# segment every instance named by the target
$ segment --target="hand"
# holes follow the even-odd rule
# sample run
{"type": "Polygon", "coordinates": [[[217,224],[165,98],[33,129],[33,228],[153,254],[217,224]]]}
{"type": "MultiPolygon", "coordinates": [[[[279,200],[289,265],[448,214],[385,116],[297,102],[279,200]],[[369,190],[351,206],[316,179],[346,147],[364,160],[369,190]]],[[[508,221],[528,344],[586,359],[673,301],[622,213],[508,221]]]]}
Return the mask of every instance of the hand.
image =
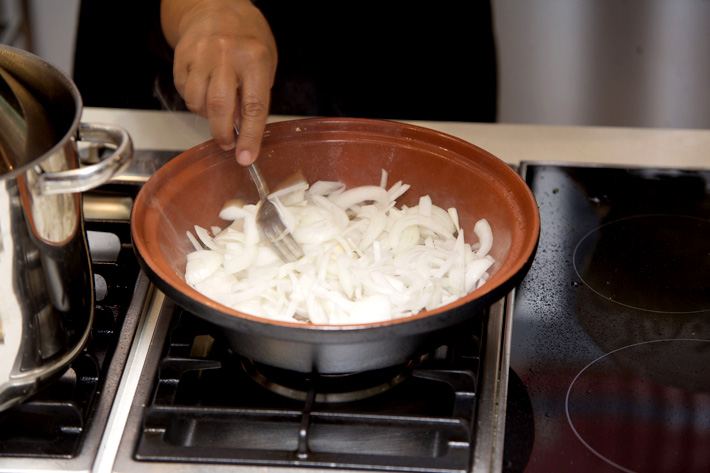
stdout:
{"type": "Polygon", "coordinates": [[[251,164],[258,156],[269,108],[270,90],[273,83],[277,60],[276,44],[268,24],[259,10],[248,0],[161,0],[161,20],[166,38],[175,50],[173,73],[176,87],[190,110],[208,119],[211,132],[216,142],[225,150],[234,148],[237,161],[243,165],[251,164]],[[234,124],[241,130],[235,143],[234,124]]]}

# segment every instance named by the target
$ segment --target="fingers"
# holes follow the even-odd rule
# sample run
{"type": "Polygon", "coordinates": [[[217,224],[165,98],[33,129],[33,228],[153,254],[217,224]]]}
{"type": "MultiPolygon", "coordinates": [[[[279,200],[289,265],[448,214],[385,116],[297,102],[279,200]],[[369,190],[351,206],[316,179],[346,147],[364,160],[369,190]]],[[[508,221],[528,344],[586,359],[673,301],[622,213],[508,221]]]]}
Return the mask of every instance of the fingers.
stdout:
{"type": "Polygon", "coordinates": [[[180,95],[184,98],[185,88],[186,83],[190,66],[189,65],[188,59],[185,54],[183,54],[179,46],[175,51],[173,66],[173,76],[176,89],[180,95]]]}
{"type": "Polygon", "coordinates": [[[209,65],[195,59],[190,63],[179,61],[177,54],[174,69],[174,79],[176,88],[183,98],[188,109],[208,119],[211,133],[218,145],[226,150],[233,149],[235,144],[234,124],[239,122],[238,118],[240,113],[238,108],[237,85],[238,78],[236,73],[232,68],[221,63],[213,70],[206,69],[209,65]]]}
{"type": "Polygon", "coordinates": [[[265,127],[268,115],[269,103],[270,80],[264,72],[256,68],[244,75],[240,92],[240,102],[239,115],[240,131],[237,141],[235,153],[238,162],[245,166],[251,164],[258,156],[265,127]]]}
{"type": "Polygon", "coordinates": [[[215,140],[223,149],[228,150],[234,148],[234,117],[236,110],[237,88],[237,79],[234,71],[224,67],[220,67],[212,73],[206,95],[206,115],[209,121],[211,133],[215,140]]]}
{"type": "Polygon", "coordinates": [[[275,69],[275,58],[270,49],[258,42],[242,40],[238,45],[223,41],[218,43],[218,47],[206,47],[213,43],[201,42],[183,47],[179,43],[175,50],[174,71],[174,80],[177,89],[184,99],[188,109],[208,119],[211,133],[217,143],[225,150],[235,148],[234,124],[239,127],[240,132],[236,140],[235,156],[241,165],[250,165],[258,156],[268,114],[271,85],[275,69]]]}
{"type": "Polygon", "coordinates": [[[212,71],[205,71],[199,62],[194,62],[188,65],[176,62],[174,75],[176,87],[185,100],[188,109],[208,119],[211,133],[218,145],[226,150],[235,148],[234,124],[240,129],[235,152],[238,162],[243,165],[250,165],[258,155],[263,134],[268,115],[270,86],[267,71],[262,71],[257,67],[251,67],[240,77],[233,67],[221,66],[212,71]],[[241,87],[238,85],[241,78],[241,87]]]}
{"type": "Polygon", "coordinates": [[[202,55],[193,53],[187,48],[183,48],[179,45],[176,49],[173,69],[174,81],[177,90],[183,98],[188,109],[205,117],[205,95],[210,77],[210,66],[200,59],[202,55]]]}

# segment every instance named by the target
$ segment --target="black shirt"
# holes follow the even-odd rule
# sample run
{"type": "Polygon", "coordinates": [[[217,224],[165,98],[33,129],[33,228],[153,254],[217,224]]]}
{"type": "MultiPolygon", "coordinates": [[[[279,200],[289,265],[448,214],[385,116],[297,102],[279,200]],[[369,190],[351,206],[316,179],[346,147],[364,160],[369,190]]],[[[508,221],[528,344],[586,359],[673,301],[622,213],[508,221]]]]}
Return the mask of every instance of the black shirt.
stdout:
{"type": "MultiPolygon", "coordinates": [[[[279,61],[272,93],[271,114],[367,117],[491,122],[496,117],[496,61],[490,2],[486,0],[447,0],[425,2],[393,0],[324,1],[254,0],[271,25],[277,43],[279,61]]],[[[111,2],[103,0],[82,0],[78,33],[74,78],[87,106],[161,109],[185,109],[172,84],[172,52],[160,32],[159,0],[111,2]]]]}

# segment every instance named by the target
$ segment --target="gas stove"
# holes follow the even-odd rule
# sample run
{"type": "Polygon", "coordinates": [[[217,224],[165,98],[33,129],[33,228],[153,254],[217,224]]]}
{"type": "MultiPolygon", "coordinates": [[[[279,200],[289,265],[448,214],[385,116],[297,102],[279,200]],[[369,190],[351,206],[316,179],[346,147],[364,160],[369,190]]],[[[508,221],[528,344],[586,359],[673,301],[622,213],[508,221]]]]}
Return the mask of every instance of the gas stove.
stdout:
{"type": "Polygon", "coordinates": [[[710,314],[709,310],[710,172],[524,163],[521,171],[537,197],[542,219],[541,240],[533,267],[515,293],[472,318],[453,340],[403,366],[346,377],[302,376],[255,364],[232,353],[215,327],[181,308],[153,287],[137,267],[127,232],[132,199],[142,183],[175,152],[138,152],[130,169],[113,183],[85,197],[85,210],[97,280],[97,320],[92,343],[60,381],[0,419],[0,471],[292,472],[377,471],[429,472],[546,471],[709,471],[707,450],[710,428],[710,314]]]}
{"type": "Polygon", "coordinates": [[[154,342],[149,347],[116,461],[115,471],[253,471],[257,471],[366,470],[462,472],[470,470],[476,443],[478,419],[476,409],[482,382],[483,334],[488,321],[487,313],[475,318],[458,339],[408,366],[333,379],[328,377],[292,378],[294,374],[252,364],[231,353],[220,333],[214,326],[175,306],[170,300],[162,299],[156,312],[154,342]]]}
{"type": "MultiPolygon", "coordinates": [[[[345,376],[307,376],[252,363],[231,352],[219,329],[176,305],[155,289],[149,295],[127,368],[122,383],[126,396],[118,398],[110,422],[123,427],[107,432],[96,466],[99,471],[373,471],[417,471],[448,472],[488,471],[501,462],[502,437],[496,437],[505,416],[499,414],[508,373],[500,370],[509,337],[504,325],[510,319],[509,298],[472,317],[456,338],[402,366],[345,376]]],[[[126,180],[139,180],[140,171],[126,180]]]]}
{"type": "Polygon", "coordinates": [[[450,472],[487,471],[499,464],[502,439],[492,434],[499,430],[505,416],[494,415],[505,393],[507,374],[504,370],[510,297],[473,317],[454,339],[430,353],[423,353],[403,366],[347,376],[304,376],[252,363],[232,352],[216,327],[179,307],[152,286],[137,265],[130,240],[129,223],[132,201],[143,182],[176,152],[137,152],[130,169],[109,184],[84,196],[84,210],[96,280],[97,318],[91,343],[62,378],[35,397],[3,415],[0,442],[0,471],[429,471],[450,472]]]}

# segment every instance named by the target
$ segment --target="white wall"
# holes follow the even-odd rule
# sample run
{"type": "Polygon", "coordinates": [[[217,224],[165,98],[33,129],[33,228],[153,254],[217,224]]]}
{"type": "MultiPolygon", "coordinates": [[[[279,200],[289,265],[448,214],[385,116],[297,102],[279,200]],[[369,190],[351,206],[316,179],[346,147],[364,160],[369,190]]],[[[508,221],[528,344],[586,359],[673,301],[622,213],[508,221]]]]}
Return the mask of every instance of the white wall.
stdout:
{"type": "MultiPolygon", "coordinates": [[[[492,0],[499,55],[499,120],[503,122],[593,125],[612,125],[693,128],[710,128],[710,0],[492,0]]],[[[79,0],[30,0],[36,53],[71,75],[79,0]]],[[[4,4],[11,4],[19,0],[0,0],[4,4]]]]}
{"type": "Polygon", "coordinates": [[[1,31],[0,41],[15,47],[28,50],[42,57],[70,76],[72,72],[74,51],[77,29],[80,0],[27,0],[28,15],[25,17],[22,4],[24,0],[0,0],[0,21],[3,27],[1,31]],[[30,39],[25,35],[25,21],[29,24],[31,30],[30,39]]]}
{"type": "Polygon", "coordinates": [[[499,59],[499,120],[505,122],[595,125],[614,125],[693,128],[710,128],[710,0],[493,0],[499,59]]]}
{"type": "Polygon", "coordinates": [[[30,20],[33,32],[34,53],[44,58],[71,77],[73,66],[73,59],[78,20],[79,0],[30,0],[30,20]]]}

